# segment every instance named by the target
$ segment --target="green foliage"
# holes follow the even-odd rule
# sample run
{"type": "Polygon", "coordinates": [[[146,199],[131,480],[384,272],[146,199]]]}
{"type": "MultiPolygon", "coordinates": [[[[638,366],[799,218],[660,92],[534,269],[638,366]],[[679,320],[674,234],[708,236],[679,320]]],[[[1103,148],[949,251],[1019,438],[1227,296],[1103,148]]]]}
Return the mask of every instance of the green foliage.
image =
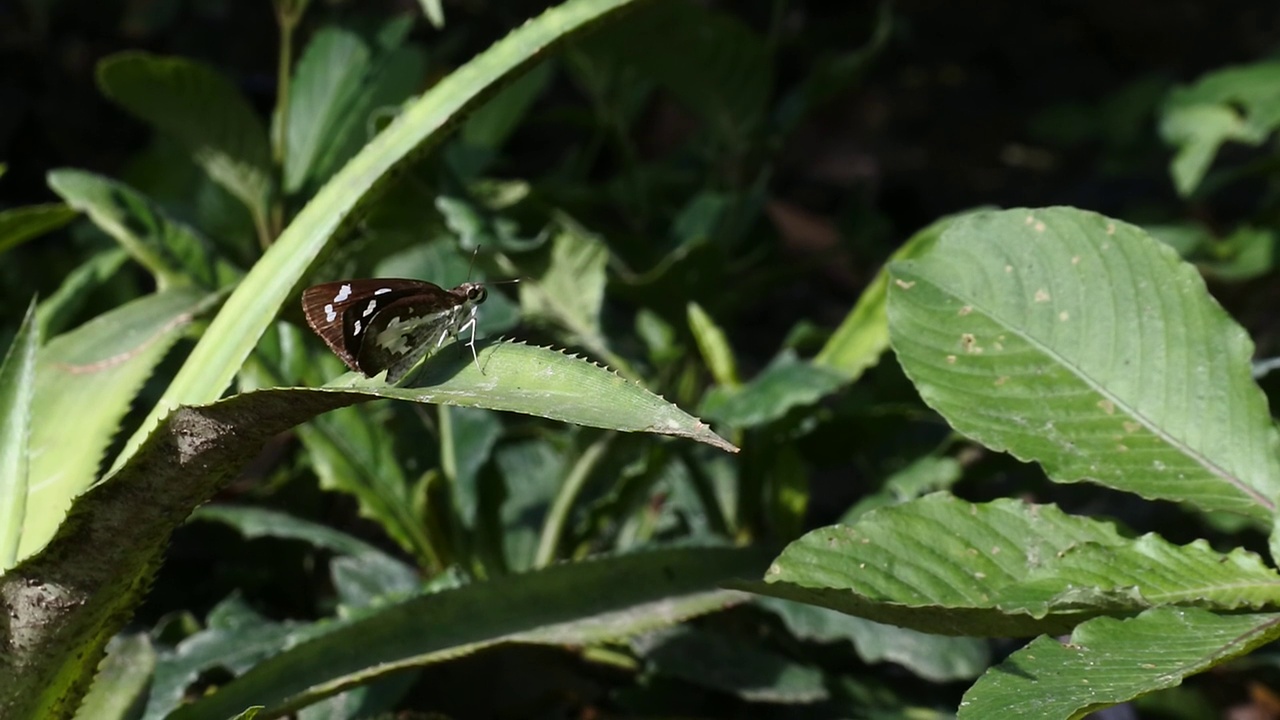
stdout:
{"type": "MultiPolygon", "coordinates": [[[[465,716],[569,715],[520,694],[564,696],[565,677],[596,689],[572,711],[657,716],[919,717],[1068,718],[1170,689],[1202,671],[1249,672],[1228,662],[1279,638],[1280,576],[1258,552],[1279,553],[1280,443],[1248,328],[1267,343],[1265,312],[1239,322],[1208,291],[1227,284],[1237,296],[1274,273],[1278,193],[1246,195],[1257,207],[1228,222],[1185,211],[1131,213],[1140,226],[1075,208],[965,210],[903,228],[854,190],[825,216],[795,209],[808,181],[789,154],[872,69],[900,26],[892,5],[844,11],[866,44],[850,48],[848,25],[788,35],[789,13],[679,0],[566,0],[491,43],[493,28],[425,0],[418,16],[277,0],[279,54],[271,109],[235,61],[118,52],[97,64],[98,90],[157,136],[113,176],[64,167],[39,175],[59,202],[0,209],[8,300],[35,287],[56,289],[5,328],[0,383],[0,707],[4,718],[359,718],[434,711],[465,716]],[[449,341],[396,383],[348,371],[303,325],[297,297],[308,284],[361,276],[489,283],[474,350],[449,341]],[[994,665],[991,638],[1040,636],[994,665]],[[455,679],[468,674],[502,693],[477,692],[455,679]],[[826,34],[842,39],[837,52],[808,47],[826,34]]],[[[1042,126],[1076,146],[1104,135],[1116,170],[1159,136],[1173,146],[1173,187],[1200,202],[1275,172],[1274,159],[1213,162],[1229,141],[1263,152],[1280,119],[1273,61],[1214,72],[1185,88],[1147,77],[1098,102],[1044,112],[1042,126]]]]}

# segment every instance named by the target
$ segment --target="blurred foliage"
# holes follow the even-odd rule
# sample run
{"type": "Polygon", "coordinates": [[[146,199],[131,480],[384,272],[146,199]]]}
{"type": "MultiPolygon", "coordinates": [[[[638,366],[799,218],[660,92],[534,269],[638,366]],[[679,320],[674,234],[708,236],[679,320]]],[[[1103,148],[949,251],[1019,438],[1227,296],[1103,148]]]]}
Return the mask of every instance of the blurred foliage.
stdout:
{"type": "MultiPolygon", "coordinates": [[[[922,616],[842,563],[881,561],[826,524],[838,521],[872,534],[904,577],[957,538],[988,539],[964,514],[1013,534],[1026,555],[1064,553],[1080,537],[1125,559],[1129,537],[1151,532],[1178,543],[1207,538],[1222,556],[1156,544],[1162,561],[1211,576],[1216,562],[1265,578],[1238,549],[1267,552],[1265,523],[1213,513],[1223,506],[1106,480],[1104,471],[1064,479],[1058,465],[942,401],[911,350],[902,293],[930,261],[941,238],[969,233],[979,206],[1076,205],[1124,220],[1151,252],[1140,273],[1088,287],[1100,299],[1132,277],[1159,286],[1189,281],[1165,246],[1192,265],[1257,346],[1257,368],[1280,351],[1274,252],[1280,221],[1280,69],[1263,41],[1215,10],[1213,23],[1182,19],[1186,39],[1115,42],[1109,67],[1091,45],[1076,65],[1057,29],[1096,25],[1088,9],[958,9],[908,1],[826,7],[800,2],[636,1],[592,28],[567,30],[552,53],[536,49],[378,173],[357,165],[481,52],[547,8],[549,3],[229,2],[25,2],[4,10],[0,46],[0,340],[4,343],[1,499],[17,498],[0,540],[4,570],[41,551],[76,498],[128,464],[179,375],[205,372],[184,363],[242,296],[283,295],[235,365],[231,402],[258,388],[341,386],[344,368],[305,327],[296,301],[303,284],[365,276],[491,282],[480,316],[481,362],[515,341],[533,346],[474,374],[452,345],[429,359],[417,384],[326,413],[255,406],[237,426],[239,457],[214,500],[177,532],[146,599],[114,641],[80,718],[229,717],[256,703],[305,718],[356,718],[415,712],[453,716],[952,717],[969,685],[978,700],[1027,694],[995,683],[987,668],[1012,650],[998,631],[1067,632],[1077,621],[1168,609],[1119,601],[1129,587],[1099,590],[1066,611],[1022,586],[991,608],[965,597],[961,581],[939,590],[922,616]],[[296,273],[265,277],[308,215],[325,213],[324,192],[352,196],[296,273]],[[1051,528],[1000,517],[1008,497],[1119,523],[1114,534],[1073,518],[1051,528]],[[484,392],[529,390],[551,375],[592,397],[546,396],[505,405],[484,392]],[[771,557],[794,587],[769,592],[760,580],[771,557]],[[1035,622],[1000,614],[1031,597],[1044,604],[1035,622]],[[838,561],[823,558],[819,539],[851,546],[838,561]],[[974,501],[942,512],[939,490],[974,501]],[[278,433],[253,433],[286,415],[278,433]]],[[[1216,688],[1191,681],[1141,700],[1143,717],[1188,717],[1186,709],[1266,704],[1247,689],[1276,678],[1257,657],[1218,669],[1216,688]]],[[[1210,365],[1193,347],[1208,342],[1243,368],[1242,349],[1192,323],[1162,353],[1210,365]]],[[[1178,627],[1207,641],[1245,631],[1200,607],[1178,627]]],[[[1235,399],[1256,389],[1234,374],[1215,386],[1235,399]]],[[[1107,657],[1145,658],[1152,646],[1136,641],[1107,657]]],[[[1104,574],[1107,562],[1079,552],[1081,567],[1104,574]]],[[[1262,427],[1254,402],[1232,420],[1262,427]]],[[[1250,596],[1248,608],[1261,614],[1277,602],[1250,596]]]]}

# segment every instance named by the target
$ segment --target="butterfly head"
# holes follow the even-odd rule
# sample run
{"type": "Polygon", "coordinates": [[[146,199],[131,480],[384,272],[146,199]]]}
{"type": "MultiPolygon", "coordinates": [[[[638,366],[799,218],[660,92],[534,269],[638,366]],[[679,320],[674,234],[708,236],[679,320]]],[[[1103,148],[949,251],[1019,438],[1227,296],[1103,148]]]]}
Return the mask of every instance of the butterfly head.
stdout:
{"type": "Polygon", "coordinates": [[[487,290],[483,283],[475,282],[465,282],[453,289],[452,292],[464,298],[466,302],[476,305],[483,303],[487,298],[487,290]]]}

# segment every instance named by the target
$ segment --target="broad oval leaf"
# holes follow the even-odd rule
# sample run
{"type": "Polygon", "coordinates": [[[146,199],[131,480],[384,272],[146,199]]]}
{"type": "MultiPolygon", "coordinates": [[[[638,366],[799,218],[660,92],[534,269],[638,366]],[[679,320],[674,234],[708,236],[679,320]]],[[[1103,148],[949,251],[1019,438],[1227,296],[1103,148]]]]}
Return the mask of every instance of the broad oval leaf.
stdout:
{"type": "Polygon", "coordinates": [[[889,310],[892,341],[902,366],[925,400],[959,430],[994,449],[1039,462],[1051,478],[1060,482],[1090,481],[1150,498],[1186,502],[1200,509],[1236,512],[1266,522],[1271,518],[1280,489],[1280,436],[1272,425],[1265,398],[1251,377],[1252,344],[1246,333],[1209,296],[1199,275],[1169,248],[1136,227],[1069,207],[984,213],[959,220],[947,230],[929,256],[892,265],[889,310]]]}
{"type": "Polygon", "coordinates": [[[98,66],[98,83],[103,93],[139,118],[178,139],[213,179],[242,201],[259,222],[264,222],[272,184],[270,153],[265,128],[246,99],[228,79],[210,67],[180,57],[161,57],[139,52],[123,52],[103,60],[98,66]]]}
{"type": "Polygon", "coordinates": [[[1124,621],[1102,617],[1078,627],[1067,644],[1046,636],[1037,639],[985,674],[965,695],[957,714],[958,720],[986,720],[1007,718],[1021,720],[1053,720],[1083,718],[1086,714],[1162,689],[1176,686],[1189,676],[1249,652],[1280,636],[1280,614],[1219,615],[1192,608],[1163,608],[1124,621]]]}
{"type": "Polygon", "coordinates": [[[909,503],[873,511],[853,526],[836,526],[813,531],[785,548],[766,577],[767,583],[750,587],[760,593],[805,601],[871,619],[938,633],[973,635],[1013,636],[1062,631],[1092,616],[1133,614],[1161,605],[1195,605],[1225,611],[1276,609],[1280,577],[1254,554],[1240,550],[1221,555],[1200,541],[1182,547],[1151,534],[1134,540],[1120,537],[1109,524],[1065,514],[1053,506],[1034,506],[1007,499],[976,506],[940,493],[909,503]]]}

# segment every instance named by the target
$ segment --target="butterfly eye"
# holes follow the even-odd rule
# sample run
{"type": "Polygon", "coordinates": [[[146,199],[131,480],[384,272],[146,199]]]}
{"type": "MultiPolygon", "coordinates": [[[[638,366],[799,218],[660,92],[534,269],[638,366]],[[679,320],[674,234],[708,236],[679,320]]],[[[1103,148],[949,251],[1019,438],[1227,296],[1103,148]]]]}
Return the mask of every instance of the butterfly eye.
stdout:
{"type": "Polygon", "coordinates": [[[483,287],[476,287],[468,290],[468,299],[474,302],[479,303],[483,302],[487,296],[487,289],[483,287]]]}

